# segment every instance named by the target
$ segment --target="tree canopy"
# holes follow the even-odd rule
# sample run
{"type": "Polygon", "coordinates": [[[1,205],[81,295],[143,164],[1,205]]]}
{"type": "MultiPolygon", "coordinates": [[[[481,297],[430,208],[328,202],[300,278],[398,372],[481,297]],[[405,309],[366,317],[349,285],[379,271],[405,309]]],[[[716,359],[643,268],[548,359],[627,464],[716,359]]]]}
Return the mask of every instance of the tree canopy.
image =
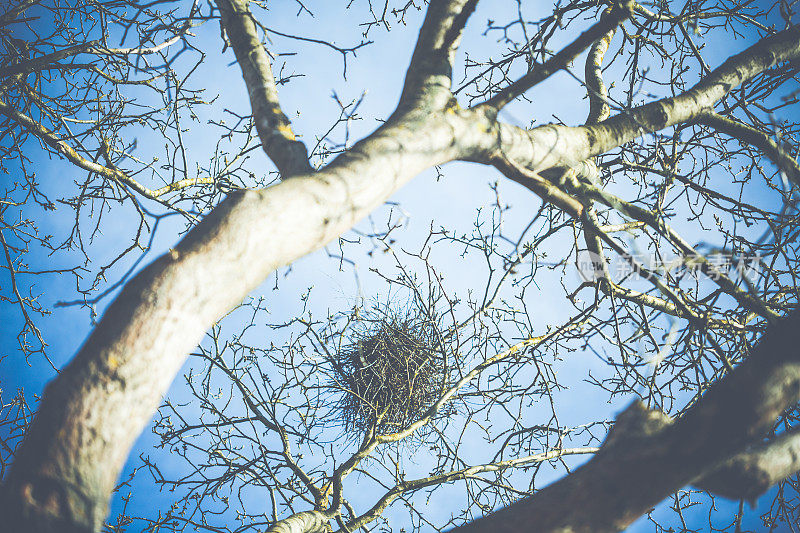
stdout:
{"type": "Polygon", "coordinates": [[[349,2],[25,0],[4,6],[0,15],[0,171],[5,176],[0,211],[3,274],[0,301],[17,345],[0,355],[4,375],[48,376],[47,388],[10,393],[0,380],[0,510],[14,531],[261,531],[301,533],[385,530],[620,531],[645,514],[657,531],[745,530],[747,503],[762,497],[754,519],[771,529],[800,522],[798,409],[800,376],[798,293],[800,35],[792,1],[643,2],[569,0],[550,5],[508,0],[354,0],[349,2]],[[70,329],[92,328],[83,345],[65,346],[53,324],[70,329]],[[134,445],[146,427],[153,449],[134,445]]]}

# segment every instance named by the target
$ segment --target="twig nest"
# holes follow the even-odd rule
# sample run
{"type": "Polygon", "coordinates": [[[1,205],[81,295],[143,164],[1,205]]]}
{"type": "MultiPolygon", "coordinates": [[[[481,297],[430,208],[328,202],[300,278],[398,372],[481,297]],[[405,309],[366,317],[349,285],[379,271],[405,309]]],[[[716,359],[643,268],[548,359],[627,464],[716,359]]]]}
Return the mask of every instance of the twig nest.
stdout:
{"type": "Polygon", "coordinates": [[[341,393],[336,408],[347,432],[359,434],[373,427],[380,433],[391,433],[401,430],[425,416],[444,391],[448,381],[448,361],[445,341],[436,323],[421,312],[412,308],[399,313],[381,309],[375,309],[359,317],[346,342],[331,362],[333,369],[333,386],[341,393]]]}

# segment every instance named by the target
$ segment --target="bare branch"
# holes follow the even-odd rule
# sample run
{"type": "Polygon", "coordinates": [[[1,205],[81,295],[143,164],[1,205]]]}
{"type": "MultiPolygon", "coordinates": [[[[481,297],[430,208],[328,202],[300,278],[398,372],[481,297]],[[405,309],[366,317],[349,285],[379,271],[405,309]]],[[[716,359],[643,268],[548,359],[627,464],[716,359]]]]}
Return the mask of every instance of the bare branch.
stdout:
{"type": "Polygon", "coordinates": [[[499,471],[511,468],[530,465],[572,455],[594,454],[600,449],[596,447],[584,447],[580,448],[574,448],[554,449],[547,452],[508,460],[467,467],[459,470],[419,479],[404,481],[391,489],[371,508],[358,518],[347,523],[347,529],[351,531],[362,527],[373,521],[395,500],[404,494],[410,493],[428,487],[469,478],[476,478],[480,479],[479,474],[499,471]]]}
{"type": "Polygon", "coordinates": [[[762,437],[785,408],[800,399],[800,361],[796,347],[800,342],[800,312],[794,312],[767,331],[748,359],[733,372],[712,386],[702,399],[673,424],[665,424],[664,416],[635,403],[619,416],[617,424],[593,459],[566,478],[552,484],[534,495],[488,516],[454,530],[459,533],[489,530],[503,532],[520,530],[526,524],[536,523],[538,531],[591,531],[595,532],[620,531],[670,493],[699,478],[713,465],[731,456],[762,437]]]}
{"type": "Polygon", "coordinates": [[[795,187],[800,188],[800,165],[795,158],[789,154],[767,135],[752,127],[710,111],[698,115],[696,122],[711,127],[720,132],[730,136],[745,144],[753,146],[760,150],[782,171],[795,187]]]}
{"type": "Polygon", "coordinates": [[[583,33],[575,40],[542,64],[534,66],[532,70],[492,97],[481,105],[499,109],[507,104],[534,86],[549,78],[552,74],[564,68],[588,47],[616,28],[623,21],[629,17],[632,11],[632,2],[628,1],[613,5],[612,9],[605,11],[598,22],[583,33]]]}
{"type": "MultiPolygon", "coordinates": [[[[75,165],[89,171],[113,180],[118,181],[128,186],[136,192],[147,198],[158,201],[164,195],[197,185],[214,183],[214,177],[198,178],[192,178],[178,181],[153,190],[142,185],[119,169],[112,166],[105,166],[83,157],[66,142],[38,122],[10,107],[4,103],[0,101],[0,113],[12,119],[42,140],[75,165]]],[[[107,156],[108,146],[101,148],[107,156]]]]}
{"type": "Polygon", "coordinates": [[[221,12],[223,25],[241,70],[248,91],[255,125],[264,150],[285,178],[312,171],[305,145],[297,140],[291,128],[291,123],[280,107],[277,89],[270,62],[265,49],[258,35],[248,4],[248,0],[219,0],[217,4],[221,12]]]}
{"type": "Polygon", "coordinates": [[[512,159],[536,172],[549,168],[561,166],[574,166],[582,161],[615,148],[645,133],[655,132],[670,126],[687,122],[695,119],[742,82],[781,62],[800,57],[800,28],[793,27],[766,38],[742,52],[731,57],[692,88],[677,96],[663,99],[613,116],[599,124],[580,127],[568,127],[550,124],[527,131],[501,123],[501,146],[505,157],[512,159]]]}

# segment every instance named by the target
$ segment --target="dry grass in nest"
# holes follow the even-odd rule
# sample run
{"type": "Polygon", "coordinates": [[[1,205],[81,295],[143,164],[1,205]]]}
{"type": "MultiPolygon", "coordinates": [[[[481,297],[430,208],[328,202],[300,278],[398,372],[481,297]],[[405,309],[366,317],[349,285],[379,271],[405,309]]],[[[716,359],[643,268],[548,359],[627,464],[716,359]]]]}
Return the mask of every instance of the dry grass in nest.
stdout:
{"type": "Polygon", "coordinates": [[[441,395],[448,383],[448,363],[442,337],[436,324],[417,309],[408,308],[399,313],[385,309],[376,309],[360,317],[358,323],[332,363],[334,380],[332,384],[340,393],[335,409],[347,432],[360,434],[374,426],[378,433],[389,433],[399,431],[422,417],[441,395]]]}

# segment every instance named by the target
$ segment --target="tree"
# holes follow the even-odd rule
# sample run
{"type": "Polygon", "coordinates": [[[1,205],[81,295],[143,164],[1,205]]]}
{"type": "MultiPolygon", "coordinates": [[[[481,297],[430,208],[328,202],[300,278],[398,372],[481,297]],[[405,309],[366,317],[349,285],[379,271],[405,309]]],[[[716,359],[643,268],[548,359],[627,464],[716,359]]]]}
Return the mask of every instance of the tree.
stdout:
{"type": "MultiPolygon", "coordinates": [[[[47,311],[22,280],[35,273],[21,262],[33,242],[55,251],[84,248],[117,203],[134,211],[139,223],[131,245],[96,269],[94,281],[82,286],[87,264],[54,272],[74,275],[84,304],[93,306],[109,293],[94,294],[117,263],[151,247],[157,225],[175,214],[191,229],[172,249],[136,272],[140,255],[85,343],[47,389],[3,480],[3,517],[24,531],[99,531],[125,459],[188,355],[210,329],[197,354],[206,364],[192,391],[215,420],[201,419],[202,438],[216,446],[192,451],[192,423],[171,421],[182,409],[167,403],[155,426],[165,442],[196,463],[196,476],[162,482],[189,489],[181,504],[200,518],[195,523],[178,509],[150,525],[177,529],[207,524],[219,487],[250,475],[271,494],[272,508],[241,517],[242,528],[303,531],[369,526],[395,501],[405,501],[415,527],[429,524],[412,499],[417,492],[459,480],[469,496],[462,514],[439,526],[470,530],[619,531],[689,483],[727,497],[751,499],[799,470],[795,424],[800,390],[797,315],[797,124],[786,107],[796,102],[800,31],[792,23],[792,4],[784,0],[768,6],[687,2],[680,11],[628,2],[567,2],[532,23],[522,5],[507,25],[490,18],[485,34],[502,35],[500,60],[458,48],[477,0],[432,0],[426,8],[397,106],[375,131],[353,145],[322,135],[310,155],[278,101],[278,86],[291,81],[268,51],[270,35],[327,45],[348,65],[371,36],[412,18],[418,3],[368,4],[362,40],[349,48],[264,26],[264,5],[244,0],[219,0],[213,4],[27,1],[7,9],[0,19],[5,58],[2,64],[3,170],[15,180],[3,203],[3,244],[9,281],[4,297],[23,317],[19,346],[26,357],[47,354],[35,317],[47,311]],[[517,241],[502,232],[508,209],[500,198],[471,234],[433,228],[416,254],[394,248],[395,218],[363,239],[396,259],[397,276],[383,276],[406,297],[319,319],[301,314],[272,329],[292,332],[284,344],[251,343],[246,336],[265,312],[258,298],[247,302],[234,316],[251,315],[227,341],[216,323],[277,269],[335,240],[421,171],[456,161],[478,163],[531,191],[543,202],[517,241]],[[608,372],[588,378],[610,394],[641,397],[620,415],[601,446],[602,423],[572,429],[560,423],[554,406],[548,423],[532,425],[526,417],[535,398],[555,402],[561,383],[553,369],[574,350],[597,350],[608,372]],[[191,78],[210,54],[205,32],[212,20],[220,23],[223,50],[231,49],[245,82],[253,115],[210,120],[222,132],[208,164],[196,164],[185,123],[214,108],[191,78]],[[74,196],[60,203],[75,212],[75,227],[61,246],[34,230],[29,214],[56,206],[36,181],[29,154],[37,145],[86,173],[74,196]],[[564,72],[576,78],[588,98],[585,123],[517,126],[501,118],[536,109],[531,91],[564,72]],[[453,298],[429,254],[434,244],[483,255],[488,273],[482,297],[453,298]],[[557,324],[535,320],[529,295],[550,269],[565,289],[568,312],[557,324]],[[399,464],[406,436],[438,453],[431,473],[410,480],[399,464]],[[588,463],[539,491],[533,480],[539,464],[576,454],[594,454],[588,463]],[[478,416],[492,421],[482,435],[496,453],[475,463],[461,449],[478,416]],[[384,488],[369,510],[356,509],[348,502],[354,472],[384,488]],[[138,154],[137,131],[149,129],[163,138],[167,161],[138,154]],[[320,428],[337,415],[349,437],[350,455],[331,448],[320,428]],[[713,63],[702,50],[720,34],[740,36],[733,55],[713,63]],[[214,407],[214,374],[226,379],[243,408],[214,407]],[[267,172],[250,161],[259,145],[274,164],[281,182],[269,185],[267,172]],[[577,261],[586,280],[574,287],[562,273],[577,261]],[[715,231],[704,243],[686,222],[715,231]],[[380,457],[385,468],[374,473],[365,467],[368,457],[380,457]],[[294,454],[292,444],[315,453],[314,463],[294,454]],[[412,257],[427,276],[423,281],[405,266],[412,257]],[[246,455],[227,428],[250,442],[246,455]],[[94,209],[93,229],[85,229],[84,211],[94,209]],[[397,383],[392,397],[374,381],[397,383]],[[653,251],[658,266],[642,260],[642,249],[653,251]],[[611,266],[628,268],[621,279],[611,266]]],[[[339,102],[345,133],[358,105],[339,102]]],[[[791,519],[798,511],[782,492],[780,513],[791,519]]],[[[26,420],[23,407],[8,420],[26,420]]],[[[298,0],[300,18],[312,11],[298,0]]]]}

